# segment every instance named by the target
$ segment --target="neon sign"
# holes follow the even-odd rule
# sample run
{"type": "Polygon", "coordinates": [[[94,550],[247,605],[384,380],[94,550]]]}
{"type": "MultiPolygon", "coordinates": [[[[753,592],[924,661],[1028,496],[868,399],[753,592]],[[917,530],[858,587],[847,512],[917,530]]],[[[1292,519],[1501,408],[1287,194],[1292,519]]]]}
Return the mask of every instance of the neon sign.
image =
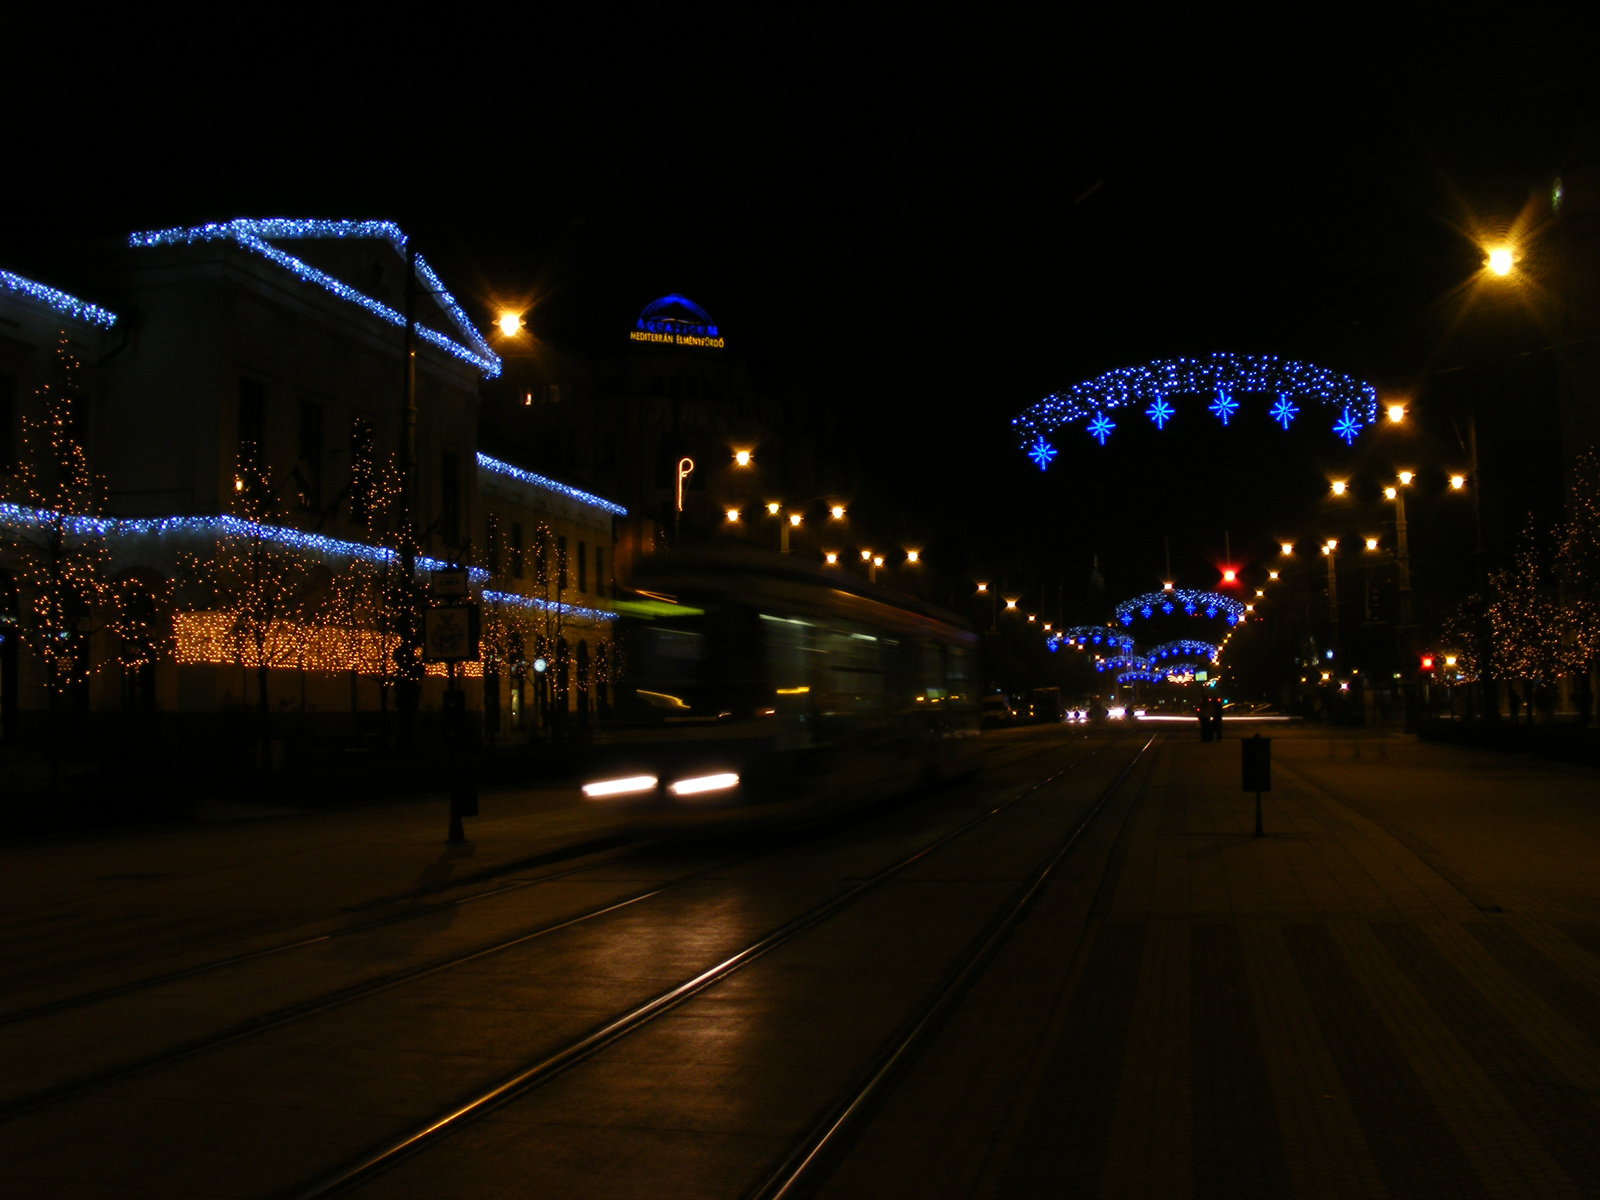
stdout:
{"type": "Polygon", "coordinates": [[[653,302],[642,311],[629,335],[629,339],[636,342],[714,348],[725,348],[725,341],[719,329],[706,312],[693,302],[680,295],[670,294],[653,302]]]}

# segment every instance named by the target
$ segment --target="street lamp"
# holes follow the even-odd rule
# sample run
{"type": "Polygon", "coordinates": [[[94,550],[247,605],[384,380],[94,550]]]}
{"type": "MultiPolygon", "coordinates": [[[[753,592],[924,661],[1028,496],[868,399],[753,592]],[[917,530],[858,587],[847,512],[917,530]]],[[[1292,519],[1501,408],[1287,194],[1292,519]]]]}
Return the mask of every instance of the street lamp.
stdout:
{"type": "Polygon", "coordinates": [[[1453,474],[1449,480],[1449,485],[1452,490],[1462,490],[1465,486],[1466,481],[1464,476],[1460,474],[1453,474]]]}
{"type": "Polygon", "coordinates": [[[734,456],[734,460],[737,466],[742,467],[749,467],[753,458],[750,450],[737,450],[734,456]]]}
{"type": "Polygon", "coordinates": [[[522,314],[508,310],[502,312],[497,318],[496,323],[502,335],[509,337],[514,336],[521,331],[523,320],[522,314]]]}
{"type": "Polygon", "coordinates": [[[741,514],[739,509],[735,508],[730,508],[726,510],[726,519],[728,523],[737,523],[740,519],[741,514]]]}
{"type": "Polygon", "coordinates": [[[775,516],[779,514],[781,508],[781,504],[777,502],[769,502],[766,506],[769,515],[775,516]]]}
{"type": "Polygon", "coordinates": [[[1292,556],[1294,549],[1294,544],[1289,542],[1285,542],[1281,544],[1281,554],[1284,556],[1292,556]]]}
{"type": "Polygon", "coordinates": [[[825,553],[825,562],[829,565],[836,565],[838,561],[838,553],[830,551],[825,553]]]}
{"type": "Polygon", "coordinates": [[[1343,480],[1336,480],[1331,483],[1333,495],[1340,496],[1344,495],[1347,489],[1347,481],[1343,480]]]}
{"type": "Polygon", "coordinates": [[[833,519],[838,520],[844,519],[846,512],[845,506],[841,505],[833,505],[830,509],[830,514],[833,519]]]}
{"type": "Polygon", "coordinates": [[[907,562],[911,564],[917,564],[920,560],[920,552],[915,549],[906,550],[907,562]]]}
{"type": "Polygon", "coordinates": [[[1515,261],[1515,256],[1511,247],[1505,244],[1487,248],[1487,254],[1485,266],[1490,273],[1498,277],[1505,277],[1509,275],[1513,268],[1515,261]]]}
{"type": "Polygon", "coordinates": [[[1386,409],[1386,414],[1389,421],[1396,424],[1400,423],[1404,420],[1406,413],[1406,409],[1404,403],[1390,403],[1386,409]]]}

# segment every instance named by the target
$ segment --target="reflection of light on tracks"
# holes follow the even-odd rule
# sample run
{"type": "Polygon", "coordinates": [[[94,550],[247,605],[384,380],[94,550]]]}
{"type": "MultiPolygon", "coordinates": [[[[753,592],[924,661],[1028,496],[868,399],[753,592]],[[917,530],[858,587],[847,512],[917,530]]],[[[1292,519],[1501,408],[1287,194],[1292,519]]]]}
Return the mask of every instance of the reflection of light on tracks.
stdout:
{"type": "Polygon", "coordinates": [[[583,785],[582,789],[586,798],[602,798],[616,796],[637,794],[652,791],[656,788],[658,781],[655,776],[642,775],[594,782],[583,785]]]}
{"type": "MultiPolygon", "coordinates": [[[[1249,723],[1286,723],[1294,719],[1285,715],[1241,715],[1225,714],[1226,724],[1249,723]]],[[[1197,719],[1194,714],[1184,715],[1172,715],[1152,714],[1140,716],[1135,714],[1140,721],[1192,723],[1197,719]]]]}

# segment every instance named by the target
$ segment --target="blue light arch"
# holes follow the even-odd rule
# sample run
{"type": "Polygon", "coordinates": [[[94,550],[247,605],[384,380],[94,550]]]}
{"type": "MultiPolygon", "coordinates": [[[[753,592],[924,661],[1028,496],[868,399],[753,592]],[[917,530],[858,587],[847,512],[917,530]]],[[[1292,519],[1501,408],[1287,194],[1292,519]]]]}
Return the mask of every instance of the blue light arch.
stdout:
{"type": "Polygon", "coordinates": [[[1270,355],[1248,355],[1219,352],[1204,357],[1164,359],[1133,367],[1118,368],[1043,398],[1013,420],[1014,431],[1024,452],[1044,471],[1058,452],[1056,446],[1078,422],[1099,445],[1107,445],[1118,425],[1112,414],[1120,416],[1124,424],[1142,415],[1160,431],[1201,414],[1182,414],[1172,401],[1186,397],[1198,397],[1203,411],[1222,424],[1264,419],[1288,431],[1304,410],[1316,407],[1332,433],[1349,444],[1377,419],[1378,397],[1374,385],[1317,365],[1270,355]],[[1239,397],[1256,397],[1247,406],[1239,397]]]}
{"type": "Polygon", "coordinates": [[[1220,593],[1179,588],[1144,594],[1122,602],[1115,609],[1116,620],[1125,626],[1130,625],[1135,617],[1150,619],[1157,616],[1183,616],[1223,619],[1230,625],[1238,624],[1245,617],[1245,607],[1242,602],[1220,593]]]}

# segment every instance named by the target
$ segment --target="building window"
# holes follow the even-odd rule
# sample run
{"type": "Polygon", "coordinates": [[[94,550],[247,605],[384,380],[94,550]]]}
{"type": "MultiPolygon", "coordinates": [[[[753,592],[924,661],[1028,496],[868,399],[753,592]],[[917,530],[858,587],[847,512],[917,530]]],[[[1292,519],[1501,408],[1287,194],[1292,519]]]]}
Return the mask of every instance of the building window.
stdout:
{"type": "Polygon", "coordinates": [[[13,474],[17,467],[17,457],[15,379],[7,375],[0,375],[0,474],[13,474]]]}
{"type": "Polygon", "coordinates": [[[557,586],[558,594],[565,591],[568,586],[568,547],[566,535],[562,535],[557,538],[557,586]]]}
{"type": "Polygon", "coordinates": [[[461,497],[459,456],[455,452],[446,451],[441,454],[439,532],[447,543],[455,544],[460,542],[461,497]]]}
{"type": "Polygon", "coordinates": [[[240,467],[260,471],[264,469],[265,411],[265,389],[263,384],[253,379],[241,378],[239,384],[238,429],[238,462],[240,467]]]}
{"type": "Polygon", "coordinates": [[[525,572],[523,532],[522,524],[513,522],[510,531],[510,565],[513,576],[518,579],[524,578],[525,572]]]}
{"type": "Polygon", "coordinates": [[[372,424],[366,418],[356,417],[352,421],[351,436],[351,469],[350,492],[351,517],[358,523],[368,524],[374,514],[376,499],[376,487],[374,453],[374,436],[372,424]]]}
{"type": "Polygon", "coordinates": [[[577,544],[577,592],[582,593],[587,592],[587,543],[581,540],[577,544]]]}
{"type": "Polygon", "coordinates": [[[303,509],[316,510],[321,508],[322,457],[322,409],[320,404],[302,399],[299,410],[298,455],[295,475],[299,494],[299,504],[303,509]]]}

